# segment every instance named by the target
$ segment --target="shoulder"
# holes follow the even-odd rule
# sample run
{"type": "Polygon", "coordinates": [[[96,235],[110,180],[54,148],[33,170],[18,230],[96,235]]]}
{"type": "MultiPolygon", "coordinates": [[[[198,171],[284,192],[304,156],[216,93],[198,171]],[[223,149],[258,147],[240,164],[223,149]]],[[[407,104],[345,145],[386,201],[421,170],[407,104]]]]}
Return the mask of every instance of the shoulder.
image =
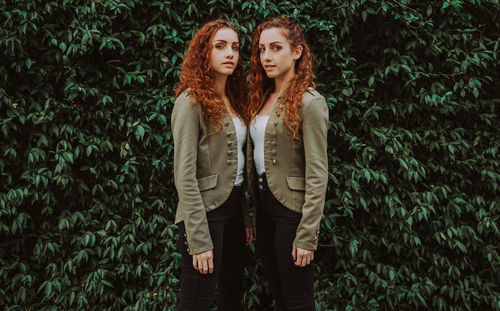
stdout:
{"type": "Polygon", "coordinates": [[[192,120],[196,123],[199,118],[200,111],[200,105],[196,105],[196,100],[189,95],[189,90],[186,90],[180,94],[175,100],[174,106],[172,112],[172,124],[178,119],[185,121],[192,120]]]}
{"type": "Polygon", "coordinates": [[[189,95],[189,89],[187,89],[178,96],[175,100],[174,107],[174,111],[184,111],[195,112],[199,110],[199,105],[196,105],[196,100],[189,95]]]}
{"type": "Polygon", "coordinates": [[[189,89],[185,89],[175,100],[175,106],[178,106],[187,104],[191,104],[191,105],[195,103],[195,101],[189,94],[189,89]]]}
{"type": "Polygon", "coordinates": [[[303,106],[304,110],[308,110],[311,108],[317,109],[320,108],[324,108],[328,109],[327,106],[325,98],[316,90],[311,87],[309,87],[307,91],[303,93],[303,106]]]}

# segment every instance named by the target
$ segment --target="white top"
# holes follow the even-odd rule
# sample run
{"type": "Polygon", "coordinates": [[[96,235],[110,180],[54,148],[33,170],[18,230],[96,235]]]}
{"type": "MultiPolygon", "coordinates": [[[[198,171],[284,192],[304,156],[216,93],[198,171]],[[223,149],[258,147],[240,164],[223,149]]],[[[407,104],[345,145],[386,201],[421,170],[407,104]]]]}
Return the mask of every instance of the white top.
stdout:
{"type": "Polygon", "coordinates": [[[254,145],[253,155],[257,173],[258,175],[262,175],[265,171],[264,156],[264,144],[265,132],[266,126],[270,115],[261,116],[256,114],[256,117],[250,126],[250,135],[254,145]]]}
{"type": "Polygon", "coordinates": [[[236,131],[238,155],[237,177],[236,175],[235,185],[241,185],[244,179],[243,175],[245,166],[245,156],[243,152],[243,147],[246,143],[247,129],[246,125],[237,117],[232,118],[236,131]]]}

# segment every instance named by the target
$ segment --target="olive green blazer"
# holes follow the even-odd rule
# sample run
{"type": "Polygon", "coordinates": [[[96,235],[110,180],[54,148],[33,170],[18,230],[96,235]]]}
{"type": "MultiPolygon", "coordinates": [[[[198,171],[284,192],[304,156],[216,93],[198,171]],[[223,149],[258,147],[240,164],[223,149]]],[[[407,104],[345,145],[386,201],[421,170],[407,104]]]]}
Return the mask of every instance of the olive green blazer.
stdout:
{"type": "MultiPolygon", "coordinates": [[[[267,122],[264,139],[264,155],[265,173],[269,187],[275,198],[285,206],[291,210],[302,214],[302,218],[297,230],[293,245],[299,247],[310,250],[316,250],[317,246],[320,222],[322,217],[328,180],[327,138],[329,111],[324,97],[311,88],[303,96],[303,107],[301,111],[301,126],[297,136],[300,140],[292,140],[292,133],[287,127],[284,121],[285,112],[278,113],[279,98],[275,105],[267,122]]],[[[255,165],[253,157],[253,142],[248,134],[247,141],[247,170],[249,191],[255,198],[256,174],[255,165]]],[[[267,93],[263,101],[267,100],[267,93]]]]}
{"type": "MultiPolygon", "coordinates": [[[[190,98],[185,91],[176,99],[172,113],[171,122],[174,144],[174,178],[179,200],[176,213],[175,224],[184,220],[189,251],[190,254],[197,254],[213,248],[207,221],[206,213],[215,209],[224,203],[228,198],[233,188],[237,173],[237,144],[235,127],[229,112],[222,119],[222,129],[218,131],[208,122],[203,117],[200,105],[196,104],[194,99],[190,98]]],[[[246,200],[242,200],[242,208],[246,225],[249,226],[248,210],[246,204],[246,200]]]]}

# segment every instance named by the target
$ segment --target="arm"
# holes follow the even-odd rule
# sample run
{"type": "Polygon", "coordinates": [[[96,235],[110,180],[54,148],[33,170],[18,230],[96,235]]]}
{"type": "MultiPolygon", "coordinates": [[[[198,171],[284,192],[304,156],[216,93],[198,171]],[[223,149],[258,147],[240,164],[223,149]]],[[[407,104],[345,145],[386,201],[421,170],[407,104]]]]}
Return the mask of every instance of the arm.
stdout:
{"type": "Polygon", "coordinates": [[[192,104],[188,97],[181,95],[176,100],[172,114],[172,128],[174,143],[174,177],[179,199],[179,204],[178,208],[182,209],[188,243],[191,255],[205,252],[214,249],[209,232],[205,209],[199,189],[196,173],[200,123],[199,116],[199,106],[192,104]]]}
{"type": "Polygon", "coordinates": [[[325,100],[322,96],[316,96],[308,103],[304,103],[303,109],[302,126],[304,151],[305,155],[305,201],[302,210],[302,218],[297,230],[293,246],[300,249],[313,251],[317,249],[319,227],[323,212],[328,179],[327,139],[328,125],[328,109],[325,100]]]}

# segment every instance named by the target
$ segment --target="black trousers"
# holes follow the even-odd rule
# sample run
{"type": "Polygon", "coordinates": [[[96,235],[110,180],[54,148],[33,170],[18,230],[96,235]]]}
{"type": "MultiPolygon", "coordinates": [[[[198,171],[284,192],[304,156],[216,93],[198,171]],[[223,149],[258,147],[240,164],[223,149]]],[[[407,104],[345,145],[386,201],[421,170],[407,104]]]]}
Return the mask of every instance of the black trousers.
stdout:
{"type": "Polygon", "coordinates": [[[242,310],[241,296],[245,248],[245,229],[241,212],[241,202],[244,198],[241,186],[235,186],[226,202],[216,209],[207,213],[207,217],[210,234],[214,248],[214,270],[212,274],[202,274],[194,269],[192,256],[188,252],[188,245],[186,239],[184,222],[179,224],[179,233],[178,248],[182,255],[181,289],[179,297],[178,310],[201,311],[209,310],[212,304],[214,293],[217,286],[219,291],[217,301],[218,310],[242,310]]]}
{"type": "Polygon", "coordinates": [[[301,220],[302,214],[292,211],[280,203],[273,195],[268,186],[265,176],[257,176],[258,207],[256,223],[257,231],[257,249],[262,260],[264,273],[275,301],[277,310],[315,310],[314,297],[314,267],[312,263],[304,267],[295,266],[292,256],[293,241],[296,235],[296,231],[301,220]]]}

